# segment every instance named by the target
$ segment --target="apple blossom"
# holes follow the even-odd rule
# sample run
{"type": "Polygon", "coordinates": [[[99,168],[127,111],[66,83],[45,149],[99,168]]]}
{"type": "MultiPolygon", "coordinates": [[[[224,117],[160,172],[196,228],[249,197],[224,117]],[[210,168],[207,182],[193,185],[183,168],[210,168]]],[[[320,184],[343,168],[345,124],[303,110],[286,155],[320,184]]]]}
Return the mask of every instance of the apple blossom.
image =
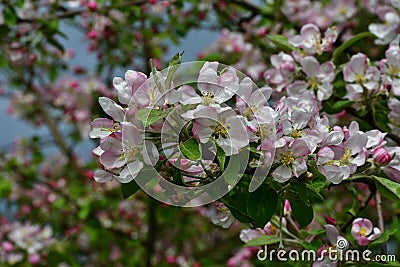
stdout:
{"type": "Polygon", "coordinates": [[[344,79],[348,84],[346,85],[347,93],[345,97],[351,100],[355,100],[360,99],[361,95],[364,91],[364,88],[368,90],[377,90],[379,85],[380,77],[379,72],[377,68],[369,65],[369,60],[365,54],[359,53],[353,56],[352,55],[350,62],[345,65],[343,71],[344,79]]]}
{"type": "Polygon", "coordinates": [[[378,15],[385,23],[373,23],[368,26],[369,31],[379,38],[374,42],[377,44],[387,44],[393,40],[398,34],[399,27],[400,23],[400,18],[397,12],[392,8],[388,6],[384,6],[377,10],[378,15]]]}
{"type": "Polygon", "coordinates": [[[333,87],[332,83],[335,77],[335,67],[332,62],[326,62],[320,65],[317,60],[313,57],[306,57],[301,60],[302,71],[307,75],[308,81],[308,85],[313,90],[317,92],[317,99],[320,101],[328,99],[332,95],[332,91],[333,87]]]}
{"type": "Polygon", "coordinates": [[[328,28],[325,33],[325,35],[322,39],[319,28],[313,24],[305,24],[301,29],[300,35],[296,35],[296,36],[289,38],[289,42],[296,47],[303,49],[308,55],[316,54],[320,55],[325,51],[329,51],[332,47],[333,44],[336,40],[338,34],[336,28],[328,28]]]}
{"type": "Polygon", "coordinates": [[[356,240],[359,245],[361,246],[365,246],[367,245],[372,241],[376,239],[381,235],[381,231],[377,227],[373,227],[373,226],[372,222],[368,219],[364,218],[357,218],[352,222],[351,234],[356,240]]]}
{"type": "Polygon", "coordinates": [[[294,58],[289,54],[281,52],[279,54],[271,56],[271,63],[274,68],[269,69],[264,72],[263,76],[265,80],[269,85],[273,86],[277,92],[281,92],[285,90],[288,85],[293,81],[294,75],[297,67],[294,58]]]}

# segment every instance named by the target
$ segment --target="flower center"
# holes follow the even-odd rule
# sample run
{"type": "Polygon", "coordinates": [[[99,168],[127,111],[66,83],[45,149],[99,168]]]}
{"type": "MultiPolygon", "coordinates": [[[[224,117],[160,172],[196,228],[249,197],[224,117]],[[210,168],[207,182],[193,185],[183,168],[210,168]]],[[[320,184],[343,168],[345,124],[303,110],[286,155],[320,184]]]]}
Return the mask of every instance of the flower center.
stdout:
{"type": "Polygon", "coordinates": [[[341,159],[341,163],[344,165],[347,165],[351,163],[352,155],[352,150],[350,149],[346,149],[345,147],[344,152],[344,154],[341,159]]]}
{"type": "Polygon", "coordinates": [[[226,127],[220,123],[216,126],[213,136],[217,138],[217,139],[221,137],[223,138],[227,138],[228,136],[228,131],[226,127]]]}
{"type": "Polygon", "coordinates": [[[310,77],[312,78],[308,79],[308,85],[314,90],[316,90],[318,87],[319,83],[317,77],[310,77]]]}
{"type": "Polygon", "coordinates": [[[128,161],[132,161],[136,159],[139,154],[140,156],[140,154],[142,150],[142,146],[140,145],[136,146],[128,146],[126,147],[126,151],[123,151],[121,154],[121,159],[125,159],[128,161]]]}
{"type": "Polygon", "coordinates": [[[299,129],[295,129],[288,135],[296,139],[302,137],[304,134],[305,133],[304,130],[299,129]]]}
{"type": "Polygon", "coordinates": [[[112,128],[108,128],[104,126],[102,126],[101,131],[112,132],[116,132],[120,130],[120,126],[119,128],[118,124],[114,123],[112,128]]]}
{"type": "Polygon", "coordinates": [[[201,97],[203,101],[203,104],[207,106],[211,104],[213,102],[214,94],[210,92],[202,92],[202,97],[201,97]]]}
{"type": "Polygon", "coordinates": [[[364,238],[367,234],[367,228],[363,226],[363,227],[360,228],[360,233],[359,231],[360,236],[364,236],[364,238]]]}
{"type": "Polygon", "coordinates": [[[346,8],[344,7],[340,7],[339,10],[339,14],[343,16],[346,15],[346,8]]]}
{"type": "Polygon", "coordinates": [[[293,152],[292,151],[288,151],[285,153],[281,153],[280,156],[280,162],[282,165],[289,166],[294,160],[293,156],[293,152]]]}
{"type": "Polygon", "coordinates": [[[365,82],[365,78],[364,75],[360,74],[355,74],[355,79],[356,83],[363,84],[365,82]]]}
{"type": "Polygon", "coordinates": [[[399,74],[399,69],[395,66],[392,64],[391,64],[389,69],[388,71],[388,75],[393,78],[397,77],[399,74]]]}

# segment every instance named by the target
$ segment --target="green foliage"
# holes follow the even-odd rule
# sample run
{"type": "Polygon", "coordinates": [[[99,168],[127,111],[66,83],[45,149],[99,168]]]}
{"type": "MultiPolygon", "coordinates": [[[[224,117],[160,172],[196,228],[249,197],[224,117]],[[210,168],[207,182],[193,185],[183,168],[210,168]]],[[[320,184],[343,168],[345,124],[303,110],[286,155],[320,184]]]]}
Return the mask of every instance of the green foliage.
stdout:
{"type": "Polygon", "coordinates": [[[334,63],[338,63],[340,57],[343,53],[345,50],[354,45],[354,44],[362,39],[367,38],[374,37],[374,35],[372,33],[368,32],[363,32],[355,35],[345,42],[338,47],[333,54],[332,59],[332,60],[334,63]]]}
{"type": "Polygon", "coordinates": [[[323,102],[323,107],[325,112],[329,114],[335,114],[339,113],[344,109],[351,106],[354,102],[349,100],[341,100],[335,101],[327,100],[323,102]]]}
{"type": "Polygon", "coordinates": [[[280,241],[279,237],[275,236],[260,236],[251,240],[245,244],[246,247],[253,246],[257,246],[270,245],[278,243],[280,241]]]}
{"type": "Polygon", "coordinates": [[[271,187],[265,185],[261,186],[255,191],[251,193],[235,193],[231,195],[224,197],[223,201],[227,207],[231,210],[232,214],[240,221],[246,223],[251,223],[254,227],[258,227],[263,228],[270,219],[275,212],[278,202],[278,196],[275,190],[271,187]]]}
{"type": "Polygon", "coordinates": [[[180,150],[184,156],[188,159],[193,161],[200,160],[202,155],[201,151],[201,147],[200,145],[195,138],[191,138],[183,142],[180,142],[179,147],[180,150]]]}
{"type": "Polygon", "coordinates": [[[162,110],[156,109],[141,109],[137,110],[135,115],[138,120],[144,123],[144,126],[147,127],[156,122],[164,118],[166,118],[171,111],[171,109],[162,110]]]}
{"type": "Polygon", "coordinates": [[[389,199],[393,200],[395,202],[399,203],[400,201],[400,184],[391,180],[385,178],[379,177],[374,176],[375,183],[378,189],[382,194],[384,196],[389,199]]]}
{"type": "Polygon", "coordinates": [[[297,222],[299,223],[300,227],[304,227],[311,223],[314,217],[314,214],[312,206],[300,200],[294,199],[290,199],[291,208],[292,208],[293,215],[297,222]]]}
{"type": "Polygon", "coordinates": [[[286,52],[291,52],[298,49],[291,45],[288,41],[287,37],[282,35],[267,35],[268,39],[279,49],[286,52]]]}

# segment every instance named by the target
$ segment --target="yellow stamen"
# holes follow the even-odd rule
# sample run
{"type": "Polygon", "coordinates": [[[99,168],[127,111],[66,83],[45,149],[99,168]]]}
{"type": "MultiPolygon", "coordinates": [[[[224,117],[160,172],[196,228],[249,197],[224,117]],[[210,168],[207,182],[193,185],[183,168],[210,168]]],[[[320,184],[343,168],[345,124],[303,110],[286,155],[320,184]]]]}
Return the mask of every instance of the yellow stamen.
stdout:
{"type": "Polygon", "coordinates": [[[364,238],[367,234],[367,228],[363,226],[363,227],[360,228],[360,236],[364,236],[364,238]]]}
{"type": "Polygon", "coordinates": [[[280,156],[280,162],[282,165],[289,166],[294,160],[293,156],[293,152],[289,151],[285,152],[287,153],[281,153],[280,156]]]}

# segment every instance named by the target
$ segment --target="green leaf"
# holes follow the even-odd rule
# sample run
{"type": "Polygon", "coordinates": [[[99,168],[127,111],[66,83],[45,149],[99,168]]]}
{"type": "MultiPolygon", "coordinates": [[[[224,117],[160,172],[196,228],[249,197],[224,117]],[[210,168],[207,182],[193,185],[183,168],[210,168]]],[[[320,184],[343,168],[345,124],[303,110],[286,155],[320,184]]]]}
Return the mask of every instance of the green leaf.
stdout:
{"type": "Polygon", "coordinates": [[[167,117],[171,109],[162,110],[154,109],[141,109],[137,110],[135,115],[137,119],[143,122],[145,127],[147,127],[163,118],[167,117]]]}
{"type": "Polygon", "coordinates": [[[6,35],[12,30],[6,25],[0,25],[0,43],[4,40],[2,39],[6,37],[6,35]]]}
{"type": "Polygon", "coordinates": [[[227,167],[224,171],[223,176],[226,182],[230,185],[235,185],[238,180],[239,176],[241,176],[240,171],[240,163],[242,162],[244,162],[237,158],[240,157],[240,154],[237,154],[230,157],[229,156],[229,161],[227,165],[227,167]]]}
{"type": "Polygon", "coordinates": [[[400,184],[391,180],[385,178],[379,177],[374,176],[375,182],[376,185],[378,189],[382,194],[384,196],[389,199],[393,200],[395,202],[399,203],[400,201],[400,184]]]}
{"type": "Polygon", "coordinates": [[[26,0],[16,0],[15,5],[19,8],[20,8],[24,5],[25,1],[26,0]]]}
{"type": "Polygon", "coordinates": [[[0,55],[0,68],[6,67],[8,63],[6,59],[6,58],[3,57],[3,55],[0,55]]]}
{"type": "Polygon", "coordinates": [[[391,130],[389,126],[388,127],[389,120],[388,116],[388,112],[385,112],[385,110],[378,108],[379,109],[375,108],[373,110],[373,118],[375,122],[375,123],[379,128],[379,130],[387,132],[391,132],[391,130]]]}
{"type": "Polygon", "coordinates": [[[218,163],[221,170],[223,172],[225,168],[225,164],[226,156],[224,150],[219,146],[217,142],[214,142],[216,146],[216,150],[217,158],[218,163]]]}
{"type": "Polygon", "coordinates": [[[161,79],[158,72],[152,59],[150,59],[150,63],[152,72],[152,76],[155,82],[156,86],[156,87],[160,93],[163,93],[164,91],[164,87],[163,87],[161,79]]]}
{"type": "Polygon", "coordinates": [[[169,64],[167,75],[166,82],[167,89],[170,89],[172,81],[172,79],[176,71],[179,67],[182,62],[182,56],[184,52],[180,53],[176,53],[171,60],[169,64]]]}
{"type": "Polygon", "coordinates": [[[287,37],[282,35],[267,35],[268,39],[276,46],[280,49],[286,52],[290,52],[294,50],[298,50],[298,49],[291,45],[288,41],[287,37]]]}
{"type": "Polygon", "coordinates": [[[258,246],[269,245],[277,243],[280,241],[279,237],[275,236],[270,236],[264,235],[252,239],[248,241],[245,245],[245,247],[254,246],[258,246]]]}
{"type": "Polygon", "coordinates": [[[183,186],[184,185],[185,185],[180,167],[180,162],[181,158],[179,157],[177,162],[175,166],[173,168],[172,173],[172,177],[175,184],[183,186]]]}
{"type": "Polygon", "coordinates": [[[323,101],[323,105],[324,111],[328,113],[329,114],[335,114],[339,113],[344,109],[352,105],[353,103],[353,101],[347,100],[341,100],[333,102],[333,104],[331,100],[326,100],[328,101],[323,101]]]}
{"type": "Polygon", "coordinates": [[[290,191],[291,191],[296,194],[297,194],[301,201],[302,201],[305,203],[309,204],[307,189],[306,185],[302,182],[298,180],[294,179],[293,179],[290,184],[290,191]]]}
{"type": "Polygon", "coordinates": [[[224,60],[224,59],[221,54],[217,53],[213,53],[206,55],[200,59],[203,61],[218,61],[220,62],[224,60]]]}
{"type": "Polygon", "coordinates": [[[351,207],[347,212],[351,215],[355,217],[357,217],[359,210],[359,206],[358,193],[356,189],[354,188],[350,188],[349,191],[352,195],[353,199],[353,203],[351,207]]]}
{"type": "Polygon", "coordinates": [[[299,200],[293,199],[294,200],[290,200],[292,211],[294,217],[301,227],[305,227],[306,226],[312,222],[314,216],[312,206],[308,205],[303,202],[299,200]]]}
{"type": "Polygon", "coordinates": [[[51,37],[47,38],[48,43],[55,47],[56,48],[61,52],[64,52],[65,50],[63,46],[62,46],[60,42],[58,42],[55,38],[51,37]]]}
{"type": "Polygon", "coordinates": [[[179,148],[182,153],[187,159],[195,161],[196,160],[200,160],[202,155],[201,151],[201,147],[200,145],[195,138],[191,138],[179,144],[179,148]]]}
{"type": "Polygon", "coordinates": [[[234,217],[238,220],[243,223],[249,223],[255,220],[248,213],[247,206],[248,198],[248,194],[244,193],[234,193],[233,195],[227,196],[222,199],[223,203],[228,207],[234,217]]]}
{"type": "Polygon", "coordinates": [[[80,208],[78,212],[78,217],[83,220],[87,218],[89,216],[91,208],[91,199],[85,198],[87,199],[84,199],[80,208]]]}
{"type": "Polygon", "coordinates": [[[130,181],[132,182],[127,183],[123,183],[121,184],[121,188],[122,194],[124,198],[125,199],[129,197],[135,193],[140,189],[140,187],[136,182],[135,180],[130,181]]]}
{"type": "Polygon", "coordinates": [[[0,181],[0,198],[7,198],[12,192],[12,184],[11,180],[1,178],[0,181]]]}
{"type": "Polygon", "coordinates": [[[253,223],[254,227],[258,227],[262,228],[268,223],[275,212],[278,201],[278,195],[276,191],[271,187],[265,186],[261,186],[255,191],[249,194],[247,203],[248,207],[247,206],[248,214],[255,219],[252,223],[253,223]]]}
{"type": "Polygon", "coordinates": [[[8,6],[4,8],[3,12],[3,16],[5,24],[9,27],[11,27],[16,24],[18,18],[14,8],[8,6]]]}
{"type": "Polygon", "coordinates": [[[355,43],[363,38],[374,37],[374,36],[372,33],[368,32],[363,32],[354,36],[338,47],[333,54],[332,61],[335,63],[337,63],[338,58],[346,49],[350,47],[355,43]]]}

